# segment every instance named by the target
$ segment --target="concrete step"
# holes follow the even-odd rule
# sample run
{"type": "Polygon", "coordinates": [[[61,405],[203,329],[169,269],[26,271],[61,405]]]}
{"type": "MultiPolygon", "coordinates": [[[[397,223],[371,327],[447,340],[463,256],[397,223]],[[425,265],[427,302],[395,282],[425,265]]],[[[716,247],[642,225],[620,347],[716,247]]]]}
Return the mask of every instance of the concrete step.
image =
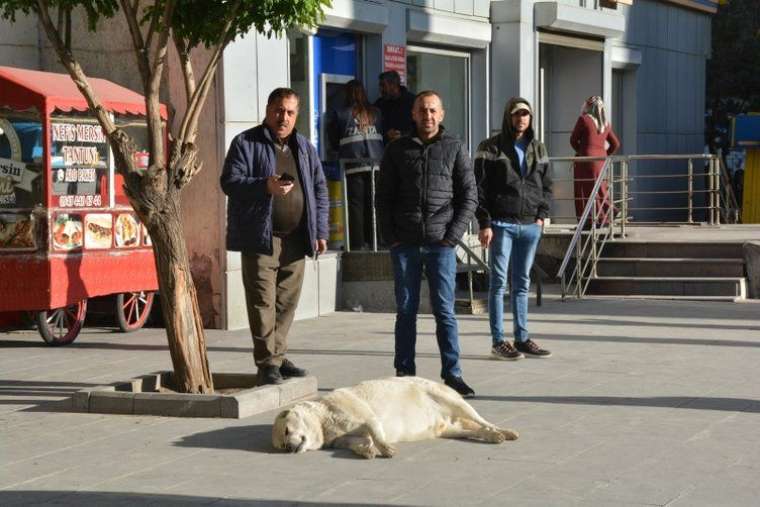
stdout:
{"type": "Polygon", "coordinates": [[[604,246],[603,257],[644,258],[743,258],[743,242],[700,242],[690,241],[686,242],[648,241],[639,241],[622,240],[609,242],[604,246]]]}
{"type": "MultiPolygon", "coordinates": [[[[604,300],[609,299],[653,300],[693,301],[724,302],[740,302],[745,301],[743,298],[731,296],[687,296],[665,295],[587,295],[583,298],[604,300]]],[[[749,302],[753,300],[745,300],[749,302]]]]}
{"type": "Polygon", "coordinates": [[[744,299],[746,295],[746,280],[742,277],[643,277],[608,276],[593,278],[589,284],[587,293],[591,295],[610,295],[621,296],[632,295],[655,296],[692,296],[707,297],[718,296],[744,299]]]}
{"type": "Polygon", "coordinates": [[[597,264],[597,272],[599,276],[608,277],[633,276],[656,277],[664,276],[669,277],[744,277],[744,260],[737,258],[632,258],[625,257],[612,258],[602,257],[597,264]]]}

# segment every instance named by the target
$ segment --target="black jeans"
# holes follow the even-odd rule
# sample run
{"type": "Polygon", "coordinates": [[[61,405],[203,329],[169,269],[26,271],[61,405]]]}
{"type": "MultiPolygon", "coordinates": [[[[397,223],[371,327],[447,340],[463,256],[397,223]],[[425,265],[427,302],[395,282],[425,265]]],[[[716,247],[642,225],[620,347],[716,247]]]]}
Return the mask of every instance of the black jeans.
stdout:
{"type": "Polygon", "coordinates": [[[371,246],[372,240],[372,228],[371,224],[372,216],[371,185],[371,172],[362,172],[347,175],[347,188],[349,231],[350,248],[357,251],[367,245],[371,246]]]}

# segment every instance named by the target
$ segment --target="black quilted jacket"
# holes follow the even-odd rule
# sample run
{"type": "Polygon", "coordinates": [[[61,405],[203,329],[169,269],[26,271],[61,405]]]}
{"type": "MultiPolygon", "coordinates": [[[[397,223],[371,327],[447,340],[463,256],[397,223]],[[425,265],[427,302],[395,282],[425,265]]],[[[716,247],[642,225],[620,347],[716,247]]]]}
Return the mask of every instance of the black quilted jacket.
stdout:
{"type": "Polygon", "coordinates": [[[384,239],[389,245],[398,242],[417,245],[436,243],[444,240],[453,243],[462,236],[474,215],[477,204],[477,190],[471,160],[463,143],[457,138],[449,134],[441,126],[441,132],[433,141],[426,144],[416,137],[405,136],[389,144],[386,149],[381,165],[377,201],[381,230],[384,239]]]}

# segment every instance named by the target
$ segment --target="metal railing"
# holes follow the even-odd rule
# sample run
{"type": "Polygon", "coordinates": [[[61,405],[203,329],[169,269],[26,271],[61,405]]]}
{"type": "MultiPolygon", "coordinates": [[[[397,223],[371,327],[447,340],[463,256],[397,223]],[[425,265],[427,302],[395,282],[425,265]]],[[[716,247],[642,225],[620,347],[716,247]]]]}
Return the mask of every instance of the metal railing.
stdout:
{"type": "MultiPolygon", "coordinates": [[[[557,202],[568,201],[574,203],[578,198],[586,201],[583,212],[576,222],[576,215],[551,214],[554,222],[570,221],[576,225],[572,239],[565,253],[557,276],[560,280],[563,298],[570,294],[583,298],[591,280],[597,276],[597,264],[607,242],[626,235],[626,228],[632,223],[679,223],[692,224],[703,222],[713,225],[739,222],[740,211],[727,171],[719,156],[710,154],[676,154],[652,155],[648,154],[604,157],[550,157],[551,164],[570,164],[571,174],[574,163],[605,162],[588,197],[554,197],[557,202]],[[685,160],[685,170],[676,164],[685,160]]],[[[352,160],[339,160],[342,183],[345,251],[351,252],[347,180],[345,168],[347,163],[364,163],[370,175],[371,248],[374,253],[378,251],[378,232],[376,206],[376,161],[360,159],[352,160]]],[[[471,245],[459,242],[464,254],[461,262],[467,266],[469,285],[472,293],[471,270],[487,272],[487,265],[471,245]]],[[[585,181],[572,178],[555,178],[555,183],[585,181]]],[[[473,234],[470,227],[468,237],[473,234]]]]}
{"type": "MultiPolygon", "coordinates": [[[[620,235],[625,235],[625,221],[624,217],[627,213],[627,187],[623,185],[622,197],[615,201],[615,179],[614,164],[610,158],[598,157],[573,157],[568,159],[556,158],[551,161],[593,162],[604,160],[604,164],[594,184],[558,271],[557,276],[560,280],[563,299],[570,292],[580,298],[584,296],[590,280],[596,276],[596,266],[604,246],[613,236],[617,227],[620,235]],[[621,204],[621,212],[616,214],[616,202],[621,204]],[[575,260],[572,267],[571,260],[575,260]]],[[[624,181],[628,178],[620,178],[624,181]]]]}
{"type": "MultiPolygon", "coordinates": [[[[550,159],[551,163],[605,161],[603,168],[596,179],[557,274],[561,284],[563,298],[570,294],[583,298],[591,280],[597,276],[597,264],[607,242],[626,235],[626,228],[632,223],[679,223],[694,224],[702,221],[711,225],[723,223],[737,223],[739,219],[739,207],[726,170],[719,156],[708,154],[685,154],[681,155],[638,155],[603,157],[558,157],[550,159]],[[656,173],[644,171],[645,163],[655,163],[656,173]],[[686,161],[686,170],[682,171],[671,163],[686,161]],[[638,164],[633,178],[628,175],[632,164],[638,164]],[[650,221],[637,220],[637,215],[647,217],[650,221]],[[704,185],[694,185],[701,179],[704,185]],[[653,183],[654,179],[663,183],[653,183]],[[637,183],[632,190],[632,182],[637,183]]],[[[557,200],[575,201],[575,197],[557,200]]],[[[575,181],[561,178],[555,181],[575,181]]]]}

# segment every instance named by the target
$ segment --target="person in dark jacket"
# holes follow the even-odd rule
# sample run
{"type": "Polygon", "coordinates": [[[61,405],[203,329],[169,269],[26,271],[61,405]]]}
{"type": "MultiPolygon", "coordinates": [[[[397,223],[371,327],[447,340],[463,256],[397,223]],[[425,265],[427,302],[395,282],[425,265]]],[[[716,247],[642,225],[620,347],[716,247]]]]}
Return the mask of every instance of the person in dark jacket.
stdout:
{"type": "Polygon", "coordinates": [[[326,183],[319,158],[314,147],[294,129],[298,112],[299,96],[290,88],[277,88],[269,95],[264,124],[245,131],[234,138],[227,153],[220,180],[223,191],[229,197],[227,215],[227,250],[241,252],[243,282],[245,289],[249,323],[253,339],[255,363],[258,367],[259,384],[280,384],[285,377],[305,376],[306,372],[286,358],[288,333],[299,298],[303,280],[306,255],[314,255],[326,251],[328,232],[328,203],[326,183]]]}
{"type": "Polygon", "coordinates": [[[374,104],[381,112],[383,116],[383,134],[386,144],[404,135],[414,135],[415,125],[412,116],[412,110],[415,99],[415,95],[408,91],[406,87],[401,85],[400,77],[397,71],[387,71],[379,74],[379,81],[381,96],[374,104]]]}
{"type": "Polygon", "coordinates": [[[529,336],[527,328],[528,296],[531,269],[542,232],[543,222],[549,216],[552,198],[552,175],[545,146],[535,138],[532,125],[533,111],[526,99],[516,97],[509,100],[506,106],[500,133],[480,143],[476,153],[474,163],[478,189],[478,207],[476,213],[480,229],[479,236],[482,247],[490,249],[489,291],[488,304],[493,358],[508,360],[520,359],[526,354],[537,357],[549,357],[551,352],[538,346],[529,336]],[[511,302],[513,321],[514,345],[505,339],[503,326],[504,296],[511,256],[511,302]]]}
{"type": "Polygon", "coordinates": [[[416,322],[423,265],[428,282],[431,302],[436,322],[436,334],[442,362],[441,376],[447,384],[465,397],[474,396],[474,391],[462,380],[457,323],[454,312],[456,261],[454,245],[466,230],[477,204],[477,192],[470,158],[464,145],[460,140],[446,132],[441,122],[444,117],[443,105],[436,91],[424,91],[417,96],[413,110],[416,131],[414,136],[404,136],[387,146],[381,165],[378,204],[382,234],[390,246],[394,272],[397,313],[395,327],[395,365],[397,376],[415,375],[416,322]]]}
{"type": "Polygon", "coordinates": [[[370,220],[373,206],[371,191],[372,170],[378,166],[383,154],[382,120],[380,111],[370,105],[363,84],[357,80],[352,80],[344,85],[344,106],[329,112],[326,119],[329,140],[333,149],[338,152],[338,157],[342,161],[346,176],[348,207],[348,233],[351,250],[363,249],[372,239],[372,221],[370,220]]]}

